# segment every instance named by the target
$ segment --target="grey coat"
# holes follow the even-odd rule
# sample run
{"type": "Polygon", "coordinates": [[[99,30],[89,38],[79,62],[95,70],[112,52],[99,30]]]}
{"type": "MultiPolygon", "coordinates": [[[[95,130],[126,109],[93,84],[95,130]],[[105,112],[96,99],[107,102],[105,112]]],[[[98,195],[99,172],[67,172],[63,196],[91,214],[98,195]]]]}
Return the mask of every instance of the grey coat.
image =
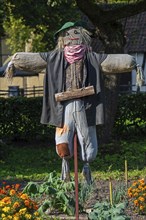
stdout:
{"type": "MultiPolygon", "coordinates": [[[[40,53],[40,56],[47,62],[47,66],[46,73],[44,80],[44,91],[43,104],[41,120],[41,124],[48,124],[53,125],[59,127],[63,127],[63,114],[64,102],[55,102],[55,93],[63,92],[64,84],[64,77],[65,69],[68,63],[65,61],[63,51],[56,50],[46,53],[40,53]]],[[[101,64],[105,59],[108,55],[103,55],[92,52],[87,52],[85,56],[85,65],[86,73],[85,86],[89,86],[94,85],[95,94],[94,95],[82,98],[84,101],[86,112],[87,121],[89,126],[100,124],[104,124],[104,107],[103,103],[104,101],[103,94],[102,75],[100,70],[101,64]]]]}
{"type": "MultiPolygon", "coordinates": [[[[64,77],[65,71],[67,67],[67,63],[64,57],[63,50],[54,50],[47,53],[31,53],[19,52],[13,55],[13,56],[7,67],[5,76],[8,78],[12,78],[14,74],[15,69],[38,73],[41,72],[45,67],[46,73],[44,79],[44,91],[42,112],[41,119],[41,123],[46,124],[62,127],[63,123],[64,102],[55,102],[55,94],[63,91],[64,85],[64,77]]],[[[101,71],[109,74],[129,72],[136,67],[136,63],[134,57],[127,54],[107,54],[109,55],[102,54],[98,54],[89,50],[85,55],[84,60],[85,65],[85,69],[84,76],[85,86],[94,86],[95,93],[94,95],[82,98],[84,102],[86,110],[86,115],[89,126],[93,125],[104,124],[104,106],[103,83],[102,75],[101,71]]]]}

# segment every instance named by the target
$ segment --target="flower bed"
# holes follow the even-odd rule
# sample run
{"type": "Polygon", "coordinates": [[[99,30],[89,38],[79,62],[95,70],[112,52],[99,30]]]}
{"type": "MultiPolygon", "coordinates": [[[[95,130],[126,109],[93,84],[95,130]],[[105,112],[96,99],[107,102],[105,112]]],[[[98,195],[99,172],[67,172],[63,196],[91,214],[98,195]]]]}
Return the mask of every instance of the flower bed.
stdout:
{"type": "Polygon", "coordinates": [[[20,189],[20,184],[7,185],[5,181],[4,183],[3,181],[2,186],[0,189],[0,219],[5,220],[10,220],[8,219],[15,220],[28,220],[26,219],[33,220],[41,220],[37,211],[38,207],[36,203],[25,193],[23,193],[20,189]]]}
{"type": "Polygon", "coordinates": [[[140,214],[144,214],[142,215],[146,214],[146,184],[144,180],[145,179],[139,179],[141,180],[134,181],[132,185],[128,189],[128,195],[131,199],[131,203],[132,202],[134,206],[135,212],[138,212],[140,214]]]}

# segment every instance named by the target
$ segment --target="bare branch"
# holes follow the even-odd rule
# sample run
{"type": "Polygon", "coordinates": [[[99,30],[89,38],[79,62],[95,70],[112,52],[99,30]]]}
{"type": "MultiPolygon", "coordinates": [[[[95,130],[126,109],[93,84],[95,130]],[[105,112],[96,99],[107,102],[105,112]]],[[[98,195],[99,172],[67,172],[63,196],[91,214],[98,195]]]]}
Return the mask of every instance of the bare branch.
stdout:
{"type": "Polygon", "coordinates": [[[146,1],[144,0],[138,3],[130,4],[125,5],[121,7],[119,7],[115,9],[107,11],[104,11],[102,19],[102,23],[105,23],[118,20],[118,19],[122,19],[123,18],[132,16],[138,14],[138,13],[146,11],[146,1]]]}
{"type": "Polygon", "coordinates": [[[85,0],[76,0],[76,2],[81,11],[87,15],[88,17],[92,22],[92,23],[97,25],[103,23],[108,23],[120,19],[138,14],[138,13],[146,11],[146,1],[144,0],[132,4],[128,4],[117,8],[116,9],[108,10],[108,11],[103,9],[98,5],[100,4],[96,4],[89,0],[83,1],[85,0]]]}
{"type": "Polygon", "coordinates": [[[87,15],[90,20],[91,20],[93,24],[97,24],[100,23],[99,17],[100,18],[101,18],[103,11],[99,6],[98,4],[95,4],[89,0],[76,0],[77,5],[83,13],[87,15]]]}

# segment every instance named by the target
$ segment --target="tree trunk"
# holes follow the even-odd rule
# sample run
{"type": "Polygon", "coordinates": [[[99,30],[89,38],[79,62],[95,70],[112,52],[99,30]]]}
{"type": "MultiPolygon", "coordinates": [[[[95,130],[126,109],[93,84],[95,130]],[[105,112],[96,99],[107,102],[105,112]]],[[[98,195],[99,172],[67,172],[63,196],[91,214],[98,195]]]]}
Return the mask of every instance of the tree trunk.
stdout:
{"type": "MultiPolygon", "coordinates": [[[[115,74],[113,75],[104,75],[104,79],[105,97],[105,123],[103,127],[102,128],[97,126],[97,134],[99,134],[100,138],[99,142],[102,143],[106,143],[110,141],[115,118],[115,116],[117,108],[118,95],[120,78],[120,74],[115,74]]],[[[107,54],[111,54],[122,53],[125,42],[124,36],[121,24],[117,23],[113,23],[111,24],[104,24],[104,26],[101,26],[96,30],[100,40],[101,40],[103,45],[104,45],[106,55],[107,54]]]]}

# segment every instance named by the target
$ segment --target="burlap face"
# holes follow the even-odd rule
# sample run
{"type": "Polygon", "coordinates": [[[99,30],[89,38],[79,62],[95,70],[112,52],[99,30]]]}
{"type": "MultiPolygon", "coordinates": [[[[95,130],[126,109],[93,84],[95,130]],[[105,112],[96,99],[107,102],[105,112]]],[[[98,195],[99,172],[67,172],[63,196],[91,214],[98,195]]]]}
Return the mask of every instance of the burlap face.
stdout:
{"type": "Polygon", "coordinates": [[[91,33],[85,29],[81,27],[73,27],[75,28],[71,28],[64,31],[63,35],[64,35],[63,39],[64,43],[64,46],[82,45],[87,45],[88,47],[91,43],[91,33]]]}

